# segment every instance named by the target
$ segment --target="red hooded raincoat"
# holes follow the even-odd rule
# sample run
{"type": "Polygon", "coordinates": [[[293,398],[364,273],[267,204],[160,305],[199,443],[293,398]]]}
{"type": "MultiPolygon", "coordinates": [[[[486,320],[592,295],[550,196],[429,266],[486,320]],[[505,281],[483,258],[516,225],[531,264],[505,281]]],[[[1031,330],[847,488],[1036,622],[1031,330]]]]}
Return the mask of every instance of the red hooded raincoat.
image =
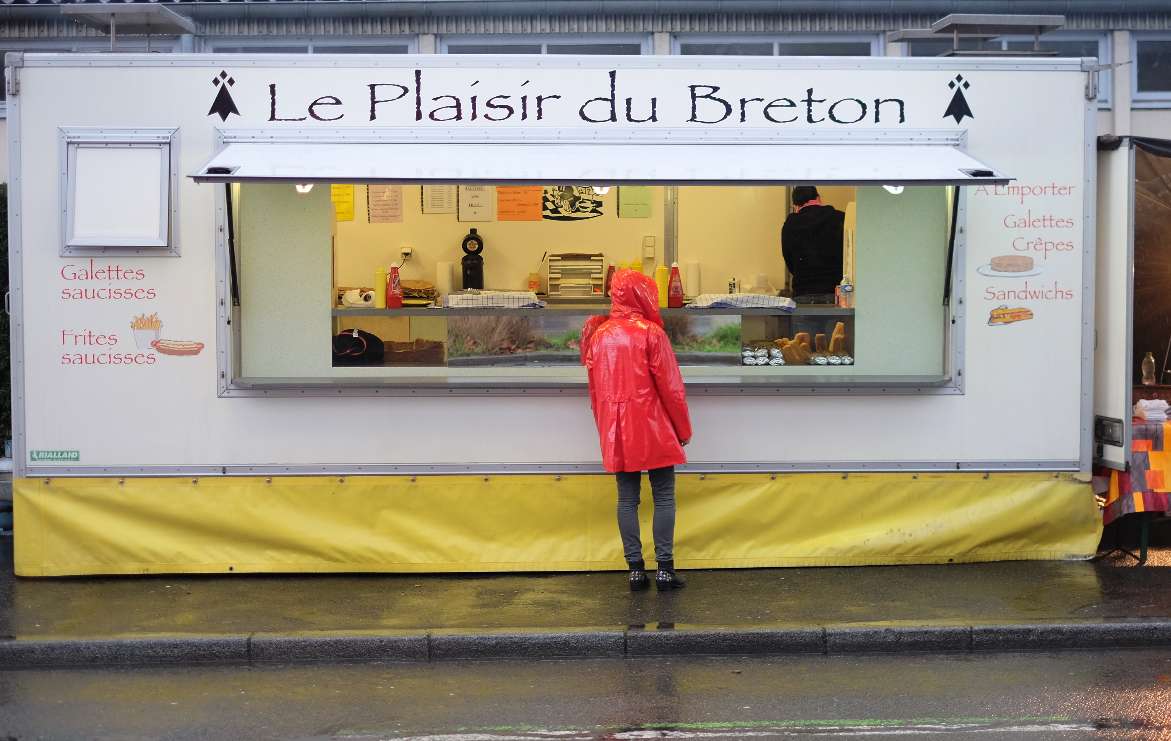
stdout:
{"type": "Polygon", "coordinates": [[[631,269],[615,273],[611,285],[612,310],[609,317],[597,316],[588,320],[582,330],[581,355],[588,372],[591,403],[599,433],[604,468],[610,472],[634,472],[677,465],[687,462],[680,442],[690,440],[692,433],[682,378],[659,312],[657,286],[651,278],[631,269]]]}

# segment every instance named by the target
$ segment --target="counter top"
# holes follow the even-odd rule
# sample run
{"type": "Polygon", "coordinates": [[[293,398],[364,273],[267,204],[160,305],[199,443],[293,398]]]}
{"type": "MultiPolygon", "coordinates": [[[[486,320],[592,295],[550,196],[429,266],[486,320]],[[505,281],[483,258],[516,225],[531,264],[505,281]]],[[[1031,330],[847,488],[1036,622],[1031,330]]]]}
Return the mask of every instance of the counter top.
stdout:
{"type": "MultiPolygon", "coordinates": [[[[336,317],[357,316],[381,316],[394,317],[427,316],[440,317],[463,316],[506,316],[510,315],[537,316],[548,314],[589,315],[602,315],[610,313],[610,305],[601,303],[575,305],[558,303],[544,308],[446,308],[406,307],[393,309],[361,308],[333,308],[332,315],[336,317]]],[[[660,309],[663,316],[688,316],[721,315],[744,316],[853,316],[854,310],[834,306],[800,305],[794,310],[779,308],[718,308],[702,309],[674,308],[660,309]]]]}

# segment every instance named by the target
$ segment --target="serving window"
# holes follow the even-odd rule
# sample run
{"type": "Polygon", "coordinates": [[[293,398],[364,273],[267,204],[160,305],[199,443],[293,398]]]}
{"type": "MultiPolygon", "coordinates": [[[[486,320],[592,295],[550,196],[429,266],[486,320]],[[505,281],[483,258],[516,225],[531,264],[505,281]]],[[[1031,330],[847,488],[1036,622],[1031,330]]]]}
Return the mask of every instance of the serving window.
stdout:
{"type": "Polygon", "coordinates": [[[688,382],[709,385],[875,385],[894,382],[937,384],[946,381],[950,308],[946,299],[954,187],[941,185],[894,187],[817,184],[818,202],[830,223],[806,249],[837,255],[819,263],[821,279],[811,282],[800,263],[786,262],[782,232],[795,244],[802,234],[784,230],[793,208],[793,185],[436,185],[417,183],[304,184],[247,182],[230,185],[231,243],[234,347],[232,378],[246,385],[342,385],[580,384],[579,332],[588,316],[609,313],[606,278],[611,269],[635,269],[655,277],[659,266],[677,265],[685,305],[662,309],[666,329],[688,382]],[[398,267],[401,296],[386,298],[390,267],[398,267]],[[826,265],[839,267],[837,279],[825,281],[826,265]]]}

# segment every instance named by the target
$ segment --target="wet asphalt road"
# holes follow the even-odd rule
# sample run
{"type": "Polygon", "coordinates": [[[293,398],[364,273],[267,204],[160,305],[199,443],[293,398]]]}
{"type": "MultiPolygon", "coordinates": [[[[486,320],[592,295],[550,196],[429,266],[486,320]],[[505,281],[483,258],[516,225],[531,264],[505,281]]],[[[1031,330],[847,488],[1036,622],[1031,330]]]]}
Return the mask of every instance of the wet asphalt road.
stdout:
{"type": "Polygon", "coordinates": [[[692,659],[329,665],[260,665],[237,667],[28,670],[0,672],[0,739],[257,739],[280,738],[346,739],[421,738],[466,741],[509,739],[781,738],[811,736],[888,737],[923,734],[993,738],[1171,738],[1171,651],[1120,650],[1111,652],[932,656],[697,658],[692,659]]]}

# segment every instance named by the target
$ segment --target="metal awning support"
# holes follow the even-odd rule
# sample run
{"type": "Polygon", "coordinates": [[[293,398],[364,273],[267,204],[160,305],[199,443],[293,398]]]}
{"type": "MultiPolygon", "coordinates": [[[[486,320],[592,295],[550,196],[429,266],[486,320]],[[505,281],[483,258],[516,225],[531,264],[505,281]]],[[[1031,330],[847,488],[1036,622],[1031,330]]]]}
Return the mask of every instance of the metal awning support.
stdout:
{"type": "Polygon", "coordinates": [[[118,33],[147,36],[149,52],[150,35],[175,35],[194,34],[198,31],[196,22],[166,6],[155,4],[123,4],[79,5],[63,5],[60,9],[62,15],[79,23],[109,33],[111,51],[116,50],[118,33]]]}
{"type": "Polygon", "coordinates": [[[960,50],[960,39],[984,41],[1007,35],[1033,35],[1033,49],[1029,51],[1014,50],[1012,56],[1054,56],[1053,52],[1042,51],[1040,47],[1040,36],[1065,26],[1065,17],[1061,15],[979,14],[956,13],[945,16],[931,25],[930,29],[908,29],[889,33],[886,38],[892,42],[928,39],[952,39],[952,50],[944,56],[1004,56],[1005,52],[982,50],[960,50]]]}

